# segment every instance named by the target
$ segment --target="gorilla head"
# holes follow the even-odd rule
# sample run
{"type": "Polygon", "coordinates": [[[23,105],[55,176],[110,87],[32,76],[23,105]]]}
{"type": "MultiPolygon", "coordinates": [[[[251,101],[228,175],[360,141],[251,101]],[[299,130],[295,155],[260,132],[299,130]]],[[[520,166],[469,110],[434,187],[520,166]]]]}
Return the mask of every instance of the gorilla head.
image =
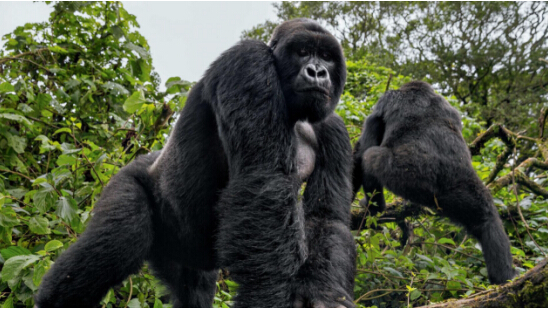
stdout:
{"type": "Polygon", "coordinates": [[[307,120],[311,122],[315,122],[323,119],[333,111],[341,95],[346,78],[346,65],[341,47],[337,40],[326,30],[313,20],[305,19],[295,19],[283,23],[276,28],[269,43],[274,55],[276,67],[283,89],[290,116],[295,120],[307,120]]]}

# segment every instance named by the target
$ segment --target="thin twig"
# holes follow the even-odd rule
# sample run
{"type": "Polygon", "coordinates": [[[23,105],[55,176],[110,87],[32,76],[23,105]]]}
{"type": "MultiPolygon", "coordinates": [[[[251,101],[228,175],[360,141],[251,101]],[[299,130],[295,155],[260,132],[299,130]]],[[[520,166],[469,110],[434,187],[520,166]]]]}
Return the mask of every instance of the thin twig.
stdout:
{"type": "Polygon", "coordinates": [[[35,121],[39,122],[56,129],[59,129],[60,127],[54,125],[46,122],[40,119],[30,116],[26,115],[25,117],[26,117],[35,121]]]}
{"type": "Polygon", "coordinates": [[[102,186],[103,188],[104,186],[104,184],[96,170],[93,164],[91,164],[90,160],[88,158],[84,153],[84,152],[81,153],[82,155],[86,160],[91,167],[92,169],[95,173],[102,186]]]}
{"type": "Polygon", "coordinates": [[[8,57],[2,58],[0,58],[0,64],[1,64],[10,60],[14,58],[19,58],[24,56],[33,55],[34,55],[43,51],[49,50],[49,48],[43,48],[33,51],[25,52],[20,54],[8,57]]]}
{"type": "Polygon", "coordinates": [[[126,308],[127,308],[129,303],[131,299],[133,288],[133,286],[131,276],[129,276],[130,289],[127,301],[125,307],[126,308]]]}
{"type": "Polygon", "coordinates": [[[0,171],[2,171],[18,175],[23,177],[29,180],[29,181],[33,181],[33,179],[28,176],[25,175],[18,172],[13,171],[4,169],[0,169],[0,171]]]}
{"type": "Polygon", "coordinates": [[[8,60],[12,60],[25,61],[29,62],[42,69],[48,72],[49,73],[51,73],[51,71],[45,67],[31,60],[24,58],[23,58],[6,57],[1,60],[7,59],[8,60]]]}

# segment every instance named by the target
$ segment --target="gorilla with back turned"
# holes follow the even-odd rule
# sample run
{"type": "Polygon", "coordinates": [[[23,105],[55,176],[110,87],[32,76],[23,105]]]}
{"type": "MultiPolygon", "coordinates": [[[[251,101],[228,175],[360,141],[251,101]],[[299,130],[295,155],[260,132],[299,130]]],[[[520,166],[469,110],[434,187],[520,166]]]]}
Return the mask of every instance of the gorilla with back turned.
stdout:
{"type": "Polygon", "coordinates": [[[473,169],[468,148],[461,134],[462,126],[459,114],[444,98],[436,94],[428,83],[418,81],[413,81],[402,86],[399,90],[386,92],[378,101],[371,115],[367,117],[362,134],[354,149],[354,163],[353,182],[354,194],[363,184],[364,192],[373,195],[365,197],[365,203],[374,213],[385,209],[383,186],[405,199],[431,208],[461,224],[480,242],[487,267],[489,280],[493,284],[501,284],[514,277],[516,273],[513,268],[509,241],[490,194],[473,169]]]}
{"type": "Polygon", "coordinates": [[[352,306],[355,248],[349,228],[349,211],[352,194],[351,183],[351,146],[344,123],[333,112],[342,92],[346,77],[346,69],[341,47],[331,34],[312,20],[298,19],[283,23],[275,31],[269,44],[250,40],[240,42],[220,56],[191,91],[186,104],[163,151],[139,157],[113,177],[95,206],[93,218],[79,240],[60,256],[43,280],[35,302],[39,307],[58,307],[97,306],[109,289],[137,271],[146,259],[157,276],[168,286],[175,307],[211,307],[219,268],[226,267],[239,286],[235,302],[236,307],[352,306]],[[302,200],[298,196],[303,181],[307,183],[302,200]]]}

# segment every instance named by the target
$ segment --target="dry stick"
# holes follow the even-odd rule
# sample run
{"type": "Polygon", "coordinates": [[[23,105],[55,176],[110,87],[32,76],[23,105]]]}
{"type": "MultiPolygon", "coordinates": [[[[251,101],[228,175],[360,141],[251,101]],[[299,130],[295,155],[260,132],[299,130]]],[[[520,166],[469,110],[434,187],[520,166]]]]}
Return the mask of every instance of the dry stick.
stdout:
{"type": "Polygon", "coordinates": [[[389,89],[390,83],[392,78],[392,74],[390,73],[387,83],[385,91],[386,93],[389,89]]]}
{"type": "Polygon", "coordinates": [[[51,71],[45,67],[31,60],[24,58],[17,58],[11,57],[7,57],[2,59],[12,60],[25,61],[29,62],[42,69],[50,73],[51,73],[51,71]]]}
{"type": "MultiPolygon", "coordinates": [[[[410,298],[410,292],[412,291],[409,291],[407,295],[407,308],[409,308],[410,298]]],[[[409,287],[412,287],[414,279],[414,277],[412,277],[410,282],[409,287]]]]}
{"type": "Polygon", "coordinates": [[[23,53],[16,55],[10,57],[0,58],[0,64],[1,64],[8,61],[8,60],[12,60],[14,58],[19,58],[25,56],[31,55],[35,55],[35,54],[46,50],[50,50],[47,48],[44,48],[33,51],[31,51],[23,53]]]}
{"type": "Polygon", "coordinates": [[[361,232],[362,226],[369,211],[368,212],[369,206],[369,202],[368,205],[366,207],[364,214],[357,231],[357,236],[359,236],[361,232]]]}
{"type": "Polygon", "coordinates": [[[129,276],[130,288],[130,289],[127,301],[125,307],[126,309],[128,306],[128,304],[131,299],[133,288],[133,286],[131,276],[129,276]]]}
{"type": "Polygon", "coordinates": [[[59,129],[60,127],[54,125],[46,122],[37,118],[30,116],[26,115],[25,117],[26,117],[33,120],[44,124],[45,125],[49,126],[56,129],[59,129]]]}
{"type": "Polygon", "coordinates": [[[516,207],[521,219],[525,226],[527,232],[529,236],[533,242],[545,257],[547,255],[537,243],[531,234],[529,228],[529,226],[524,217],[521,210],[519,202],[519,196],[517,190],[517,186],[515,178],[515,164],[517,161],[517,151],[515,145],[514,148],[514,160],[512,172],[513,189],[516,199],[516,207]]]}
{"type": "Polygon", "coordinates": [[[97,178],[100,182],[102,186],[103,188],[104,186],[104,184],[99,175],[95,169],[94,165],[92,164],[91,163],[87,156],[82,152],[82,155],[86,160],[96,174],[97,178]]]}
{"type": "Polygon", "coordinates": [[[30,181],[34,180],[28,176],[25,175],[18,172],[13,171],[4,169],[0,169],[0,171],[2,171],[18,175],[23,177],[29,180],[30,181]]]}
{"type": "Polygon", "coordinates": [[[538,120],[539,124],[539,134],[538,138],[543,138],[544,134],[544,129],[546,120],[548,109],[547,111],[546,107],[541,108],[541,112],[538,120]]]}
{"type": "Polygon", "coordinates": [[[4,196],[7,198],[12,199],[28,207],[32,208],[33,206],[30,205],[12,196],[4,196]]]}

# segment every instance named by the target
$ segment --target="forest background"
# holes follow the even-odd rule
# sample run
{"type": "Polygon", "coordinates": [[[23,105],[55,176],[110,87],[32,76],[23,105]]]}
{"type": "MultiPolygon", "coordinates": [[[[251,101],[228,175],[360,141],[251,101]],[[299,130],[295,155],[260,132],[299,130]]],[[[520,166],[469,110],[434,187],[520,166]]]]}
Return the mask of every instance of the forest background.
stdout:
{"type": "MultiPolygon", "coordinates": [[[[2,37],[6,42],[0,51],[0,293],[0,304],[4,307],[33,306],[33,299],[43,276],[61,253],[77,240],[89,221],[93,207],[110,178],[137,156],[162,148],[194,82],[175,77],[161,77],[154,71],[147,41],[138,31],[137,17],[126,11],[120,2],[50,2],[54,9],[47,22],[24,24],[2,37]]],[[[282,2],[274,5],[278,17],[243,32],[242,37],[267,41],[274,27],[284,20],[304,16],[319,21],[341,41],[347,58],[348,76],[346,87],[336,112],[344,119],[353,142],[359,137],[364,120],[382,93],[414,79],[428,81],[462,114],[464,139],[469,143],[474,168],[490,190],[511,241],[514,264],[522,274],[542,262],[548,252],[548,147],[544,131],[548,93],[548,2],[282,2]]],[[[498,290],[489,285],[480,246],[464,230],[424,207],[405,204],[386,191],[390,206],[384,214],[372,217],[355,201],[353,205],[353,231],[358,248],[355,301],[359,306],[404,307],[419,306],[498,290]]],[[[170,307],[167,292],[144,265],[141,271],[108,292],[101,304],[105,307],[170,307]]],[[[517,297],[509,306],[547,306],[548,283],[542,282],[517,297]]],[[[227,271],[220,272],[215,307],[229,307],[237,288],[227,271]]]]}

